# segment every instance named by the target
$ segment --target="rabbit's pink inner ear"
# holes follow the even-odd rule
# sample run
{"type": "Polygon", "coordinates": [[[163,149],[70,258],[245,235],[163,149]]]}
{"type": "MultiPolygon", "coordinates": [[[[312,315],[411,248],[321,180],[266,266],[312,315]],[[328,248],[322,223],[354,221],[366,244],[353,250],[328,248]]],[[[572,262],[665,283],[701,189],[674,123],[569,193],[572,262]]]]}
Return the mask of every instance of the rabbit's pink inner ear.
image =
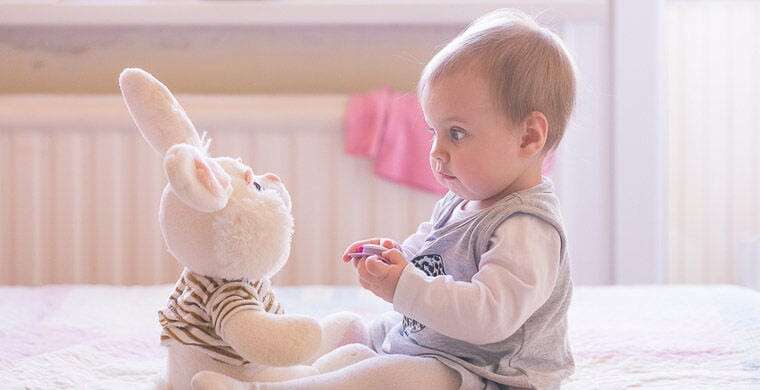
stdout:
{"type": "Polygon", "coordinates": [[[253,177],[254,175],[252,170],[251,169],[247,169],[245,173],[245,178],[246,184],[250,185],[253,181],[253,177]]]}
{"type": "Polygon", "coordinates": [[[230,177],[216,160],[212,158],[205,158],[205,162],[210,168],[217,181],[219,182],[222,188],[228,188],[231,184],[230,177]]]}
{"type": "Polygon", "coordinates": [[[214,196],[219,196],[223,194],[223,188],[229,185],[220,184],[219,179],[225,182],[228,180],[223,176],[215,175],[209,166],[203,159],[196,157],[194,159],[194,163],[196,172],[196,176],[199,182],[214,196]]]}

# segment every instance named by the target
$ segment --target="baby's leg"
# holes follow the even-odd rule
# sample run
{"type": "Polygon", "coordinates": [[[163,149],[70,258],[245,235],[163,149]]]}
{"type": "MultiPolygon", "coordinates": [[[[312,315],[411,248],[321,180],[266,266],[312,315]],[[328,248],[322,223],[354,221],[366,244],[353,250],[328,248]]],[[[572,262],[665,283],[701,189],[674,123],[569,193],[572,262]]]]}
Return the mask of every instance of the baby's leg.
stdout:
{"type": "Polygon", "coordinates": [[[447,390],[453,390],[458,389],[461,381],[459,373],[433,358],[401,355],[380,355],[334,371],[314,376],[276,383],[260,383],[258,389],[266,390],[277,390],[281,389],[300,390],[349,390],[353,389],[372,390],[416,390],[425,388],[447,390]]]}
{"type": "Polygon", "coordinates": [[[324,373],[337,370],[351,365],[363,360],[376,357],[377,353],[365,345],[359,344],[349,344],[340,347],[320,357],[317,361],[313,363],[312,367],[320,373],[324,373]]]}
{"type": "Polygon", "coordinates": [[[255,380],[260,381],[272,382],[289,380],[314,375],[321,373],[316,367],[302,365],[300,366],[276,367],[268,367],[257,374],[255,380]]]}
{"type": "Polygon", "coordinates": [[[339,312],[328,316],[320,320],[320,324],[322,328],[322,339],[319,351],[313,357],[301,364],[311,364],[316,360],[339,347],[349,344],[358,343],[358,344],[369,345],[369,335],[368,330],[361,317],[356,314],[349,312],[339,312]]]}
{"type": "Polygon", "coordinates": [[[398,355],[382,355],[362,360],[355,364],[333,371],[313,376],[276,383],[244,383],[222,375],[216,377],[215,373],[203,372],[213,376],[205,379],[213,380],[217,388],[275,390],[285,389],[294,390],[350,390],[354,389],[371,390],[383,390],[387,389],[402,390],[414,390],[425,388],[448,390],[454,390],[459,389],[461,378],[459,373],[433,358],[398,355]]]}

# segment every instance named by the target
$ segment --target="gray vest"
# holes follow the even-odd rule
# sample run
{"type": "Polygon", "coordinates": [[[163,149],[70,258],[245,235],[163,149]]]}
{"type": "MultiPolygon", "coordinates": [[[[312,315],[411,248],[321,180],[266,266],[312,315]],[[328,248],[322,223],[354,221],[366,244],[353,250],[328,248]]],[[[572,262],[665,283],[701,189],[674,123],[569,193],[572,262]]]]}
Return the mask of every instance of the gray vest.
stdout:
{"type": "Polygon", "coordinates": [[[430,276],[445,274],[457,281],[469,281],[479,269],[480,256],[488,249],[489,241],[498,227],[507,219],[517,213],[533,215],[553,225],[561,237],[561,253],[558,277],[553,291],[547,301],[513,334],[503,341],[485,345],[475,345],[445,336],[409,318],[389,329],[382,346],[383,352],[435,357],[466,375],[476,374],[487,389],[510,386],[521,387],[555,388],[574,371],[574,364],[567,336],[567,311],[571,300],[572,290],[565,238],[558,201],[550,181],[545,177],[541,184],[530,189],[509,195],[489,208],[458,221],[448,223],[452,213],[464,200],[450,192],[444,198],[433,219],[434,225],[424,244],[412,260],[413,264],[430,276]]]}

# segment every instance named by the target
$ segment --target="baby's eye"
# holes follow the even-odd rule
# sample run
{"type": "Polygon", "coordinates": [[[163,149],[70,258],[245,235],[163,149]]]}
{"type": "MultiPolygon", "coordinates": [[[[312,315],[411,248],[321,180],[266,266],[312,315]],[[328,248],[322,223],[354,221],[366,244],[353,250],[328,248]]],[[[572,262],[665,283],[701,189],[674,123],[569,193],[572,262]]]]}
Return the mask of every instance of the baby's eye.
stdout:
{"type": "Polygon", "coordinates": [[[451,139],[455,141],[459,141],[463,139],[466,135],[466,133],[463,129],[456,127],[450,129],[450,135],[451,139]]]}
{"type": "Polygon", "coordinates": [[[261,191],[262,188],[260,184],[254,181],[253,183],[257,190],[260,191],[261,191]]]}

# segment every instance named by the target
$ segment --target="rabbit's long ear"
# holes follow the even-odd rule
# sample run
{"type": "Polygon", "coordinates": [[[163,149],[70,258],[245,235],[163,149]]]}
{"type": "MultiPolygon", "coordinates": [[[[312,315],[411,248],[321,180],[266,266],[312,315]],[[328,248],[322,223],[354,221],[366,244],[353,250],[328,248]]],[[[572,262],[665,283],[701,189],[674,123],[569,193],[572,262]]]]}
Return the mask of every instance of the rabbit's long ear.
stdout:
{"type": "Polygon", "coordinates": [[[146,71],[138,68],[128,68],[123,70],[119,77],[119,84],[124,100],[133,119],[144,137],[153,148],[157,152],[163,156],[172,145],[184,143],[206,150],[194,126],[183,109],[166,86],[146,71]]]}
{"type": "Polygon", "coordinates": [[[187,205],[199,211],[212,212],[223,209],[226,205],[233,190],[231,178],[214,159],[206,156],[204,152],[196,147],[185,144],[179,144],[171,147],[167,152],[164,158],[164,168],[171,188],[178,197],[187,205]]]}

